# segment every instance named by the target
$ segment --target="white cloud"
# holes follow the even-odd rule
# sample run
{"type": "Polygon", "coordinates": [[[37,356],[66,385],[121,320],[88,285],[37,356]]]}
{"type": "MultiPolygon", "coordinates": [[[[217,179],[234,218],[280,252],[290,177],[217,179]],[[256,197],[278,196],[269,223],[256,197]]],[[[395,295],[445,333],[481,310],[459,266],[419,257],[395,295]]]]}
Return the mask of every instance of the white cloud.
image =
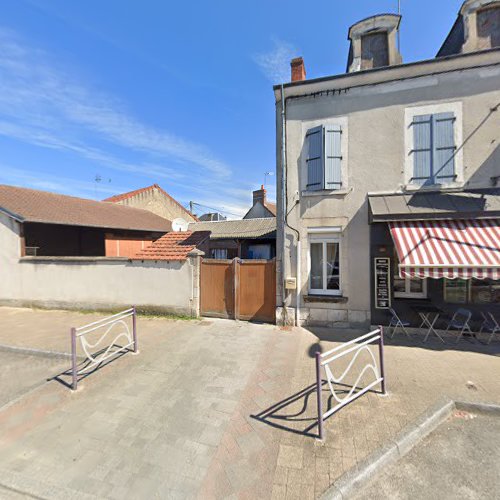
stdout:
{"type": "Polygon", "coordinates": [[[289,43],[277,39],[273,39],[273,48],[269,51],[255,55],[253,59],[257,64],[265,76],[274,84],[290,81],[290,63],[291,59],[297,56],[297,51],[295,47],[289,43]]]}
{"type": "Polygon", "coordinates": [[[104,183],[100,184],[89,181],[81,181],[61,175],[47,174],[42,172],[17,168],[12,166],[0,163],[0,183],[8,183],[20,186],[50,191],[73,196],[102,199],[117,193],[126,191],[125,188],[104,183]]]}
{"type": "MultiPolygon", "coordinates": [[[[16,123],[23,127],[31,128],[37,138],[30,142],[40,145],[50,137],[57,137],[61,143],[71,144],[75,136],[80,138],[84,134],[95,140],[107,142],[126,150],[189,165],[193,169],[221,178],[229,178],[232,168],[212,153],[206,146],[143,123],[132,116],[121,102],[92,88],[88,88],[50,63],[48,55],[41,51],[24,45],[12,32],[0,29],[0,115],[6,118],[13,129],[16,123]]],[[[8,136],[8,127],[3,126],[2,133],[8,136]]],[[[47,141],[48,147],[54,147],[53,142],[47,141]]]]}
{"type": "Polygon", "coordinates": [[[45,52],[28,45],[13,32],[0,28],[0,136],[60,152],[70,163],[72,154],[88,160],[94,165],[89,182],[71,178],[71,163],[60,176],[41,174],[37,165],[27,165],[27,169],[18,169],[0,164],[0,181],[86,197],[95,197],[95,183],[90,180],[100,167],[112,169],[118,173],[110,185],[102,183],[97,194],[98,198],[142,187],[135,184],[135,177],[148,177],[153,182],[164,183],[166,188],[183,203],[190,200],[243,216],[251,205],[251,191],[259,186],[236,176],[231,167],[203,145],[140,121],[129,112],[123,102],[86,84],[72,72],[63,69],[45,52]],[[120,172],[130,175],[119,177],[120,172]]]}

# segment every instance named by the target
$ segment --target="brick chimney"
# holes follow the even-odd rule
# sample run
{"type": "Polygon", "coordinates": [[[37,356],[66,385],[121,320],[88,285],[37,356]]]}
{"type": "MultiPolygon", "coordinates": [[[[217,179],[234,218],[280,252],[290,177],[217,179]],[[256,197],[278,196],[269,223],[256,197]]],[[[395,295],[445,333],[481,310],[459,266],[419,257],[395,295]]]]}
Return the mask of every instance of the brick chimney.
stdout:
{"type": "Polygon", "coordinates": [[[302,57],[299,57],[292,59],[290,64],[291,66],[291,81],[293,82],[298,81],[302,81],[306,79],[306,74],[304,62],[302,57]]]}
{"type": "Polygon", "coordinates": [[[263,184],[262,186],[261,184],[261,189],[253,191],[253,204],[254,206],[257,202],[261,202],[264,206],[266,202],[266,191],[263,184]]]}

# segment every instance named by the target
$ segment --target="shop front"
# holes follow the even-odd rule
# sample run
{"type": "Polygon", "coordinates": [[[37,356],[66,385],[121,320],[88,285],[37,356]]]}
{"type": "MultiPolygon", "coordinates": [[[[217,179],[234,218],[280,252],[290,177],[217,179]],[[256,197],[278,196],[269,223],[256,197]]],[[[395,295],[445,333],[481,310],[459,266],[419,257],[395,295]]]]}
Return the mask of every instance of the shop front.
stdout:
{"type": "Polygon", "coordinates": [[[374,195],[370,196],[372,283],[372,299],[371,304],[372,324],[387,324],[391,317],[389,308],[393,308],[401,318],[410,322],[412,326],[419,327],[422,321],[420,312],[426,309],[439,311],[440,317],[437,327],[444,326],[459,308],[472,312],[471,327],[478,330],[483,320],[483,313],[491,313],[500,320],[500,190],[494,189],[479,193],[460,193],[452,194],[374,195]]]}

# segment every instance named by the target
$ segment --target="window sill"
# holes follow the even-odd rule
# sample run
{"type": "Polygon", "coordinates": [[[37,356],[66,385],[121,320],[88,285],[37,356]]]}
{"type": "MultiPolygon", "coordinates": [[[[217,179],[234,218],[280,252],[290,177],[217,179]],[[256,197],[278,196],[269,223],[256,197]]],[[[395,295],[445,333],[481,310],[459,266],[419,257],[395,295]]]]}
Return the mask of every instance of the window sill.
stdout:
{"type": "Polygon", "coordinates": [[[465,182],[456,182],[448,184],[439,184],[424,186],[416,184],[407,184],[402,186],[403,192],[407,192],[411,193],[418,192],[447,192],[462,191],[465,186],[465,182]]]}
{"type": "Polygon", "coordinates": [[[348,298],[344,296],[332,295],[303,295],[303,299],[305,303],[346,303],[348,300],[348,298]]]}
{"type": "Polygon", "coordinates": [[[333,190],[317,190],[311,191],[305,190],[301,192],[301,197],[314,197],[323,196],[321,197],[330,196],[345,196],[352,192],[353,188],[345,188],[347,189],[333,190]]]}
{"type": "Polygon", "coordinates": [[[426,301],[430,300],[428,296],[420,296],[408,295],[404,295],[394,294],[394,299],[411,300],[426,301]]]}

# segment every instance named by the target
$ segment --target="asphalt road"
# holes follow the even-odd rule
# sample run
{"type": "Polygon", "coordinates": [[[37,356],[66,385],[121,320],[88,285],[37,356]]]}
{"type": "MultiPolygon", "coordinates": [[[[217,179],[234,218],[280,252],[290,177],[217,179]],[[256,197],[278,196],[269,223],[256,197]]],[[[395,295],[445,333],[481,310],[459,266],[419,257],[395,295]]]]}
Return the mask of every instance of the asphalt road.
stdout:
{"type": "Polygon", "coordinates": [[[410,499],[415,500],[437,498],[441,500],[454,499],[500,499],[500,417],[456,412],[451,418],[440,426],[397,463],[391,466],[355,496],[356,499],[410,499]]]}

